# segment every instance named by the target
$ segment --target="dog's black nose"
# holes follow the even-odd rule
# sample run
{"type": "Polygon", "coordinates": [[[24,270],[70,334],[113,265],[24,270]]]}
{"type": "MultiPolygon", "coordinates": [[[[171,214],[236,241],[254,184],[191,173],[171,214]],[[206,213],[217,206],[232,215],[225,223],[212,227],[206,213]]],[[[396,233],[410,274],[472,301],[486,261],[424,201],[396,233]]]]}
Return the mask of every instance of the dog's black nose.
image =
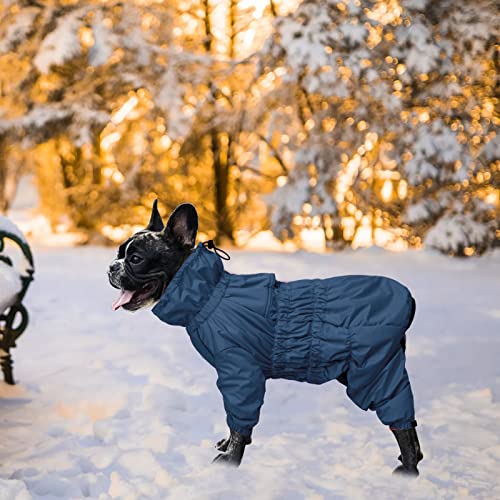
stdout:
{"type": "Polygon", "coordinates": [[[110,264],[109,269],[110,272],[115,272],[119,270],[120,266],[121,265],[117,262],[115,261],[110,264]]]}

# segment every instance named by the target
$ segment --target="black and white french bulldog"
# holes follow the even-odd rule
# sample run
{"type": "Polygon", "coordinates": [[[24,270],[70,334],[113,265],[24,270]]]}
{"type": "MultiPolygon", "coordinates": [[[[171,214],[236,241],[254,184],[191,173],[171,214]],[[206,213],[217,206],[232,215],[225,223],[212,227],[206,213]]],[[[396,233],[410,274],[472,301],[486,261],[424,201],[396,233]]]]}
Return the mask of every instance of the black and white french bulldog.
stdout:
{"type": "MultiPolygon", "coordinates": [[[[279,297],[282,302],[293,291],[296,297],[314,302],[314,309],[308,301],[300,314],[316,318],[313,326],[318,327],[319,307],[329,307],[329,301],[334,301],[338,310],[343,309],[338,303],[340,293],[350,312],[356,303],[360,311],[373,310],[372,316],[385,314],[395,318],[389,325],[390,340],[379,341],[381,332],[386,332],[378,323],[366,319],[361,328],[353,330],[352,336],[363,334],[361,346],[364,354],[368,329],[373,332],[371,355],[380,358],[370,365],[378,384],[368,397],[377,398],[375,403],[365,406],[377,411],[381,421],[390,427],[399,445],[401,465],[394,472],[418,477],[417,465],[423,457],[415,427],[413,397],[404,365],[405,336],[415,314],[415,301],[406,287],[389,278],[373,276],[357,276],[335,277],[322,280],[301,280],[294,282],[276,282],[274,274],[230,275],[226,273],[217,283],[208,302],[197,311],[198,315],[206,314],[206,304],[217,304],[210,314],[231,315],[234,322],[243,317],[243,310],[256,323],[262,322],[260,331],[276,335],[275,324],[254,310],[256,299],[269,304],[266,293],[277,294],[286,289],[279,297]],[[346,280],[356,284],[361,278],[366,285],[362,292],[369,295],[369,299],[360,299],[359,285],[351,295],[345,285],[346,280]],[[326,282],[330,291],[320,302],[315,287],[320,286],[327,291],[326,282]],[[249,284],[242,293],[242,283],[255,283],[257,276],[259,287],[249,284]],[[389,361],[381,366],[380,359],[398,361],[387,368],[389,361]],[[229,293],[224,290],[234,281],[235,290],[229,293]],[[219,312],[225,299],[225,312],[219,312]],[[381,295],[373,298],[373,289],[381,295]],[[247,294],[253,294],[246,304],[247,294]],[[304,283],[309,291],[305,293],[304,283]]],[[[192,204],[182,204],[175,209],[165,227],[155,201],[148,226],[125,241],[119,248],[117,257],[111,264],[108,271],[110,284],[121,291],[112,308],[134,311],[159,302],[158,306],[173,307],[168,312],[168,319],[159,318],[170,324],[189,325],[185,322],[170,321],[170,315],[182,313],[183,308],[190,312],[189,306],[193,301],[187,300],[184,288],[176,297],[175,293],[180,281],[198,293],[201,282],[210,281],[189,273],[200,263],[205,265],[207,261],[195,259],[200,255],[194,247],[198,228],[198,218],[196,210],[192,204]],[[171,282],[193,251],[193,257],[171,282]]],[[[258,420],[258,412],[263,402],[265,375],[253,357],[235,341],[236,335],[221,333],[215,355],[196,337],[197,327],[189,332],[195,349],[218,370],[218,386],[224,397],[230,435],[215,446],[221,452],[213,461],[235,466],[240,465],[246,445],[251,444],[251,428],[258,420]]],[[[354,371],[349,382],[347,369],[338,374],[323,369],[307,380],[313,383],[323,383],[335,378],[344,385],[354,384],[358,372],[354,371]]],[[[278,360],[273,367],[278,375],[273,377],[303,381],[302,366],[284,369],[286,362],[278,360]]],[[[321,319],[322,337],[330,335],[335,346],[347,338],[342,329],[321,319]]],[[[314,370],[319,359],[318,348],[313,354],[303,355],[304,347],[300,342],[296,342],[308,370],[314,370]]],[[[256,338],[244,329],[236,330],[242,343],[256,338]]],[[[206,246],[222,258],[220,251],[209,241],[199,245],[200,249],[206,246]]],[[[282,351],[271,348],[266,352],[270,360],[282,351]]],[[[344,356],[353,343],[351,339],[339,353],[344,356]]],[[[368,385],[361,380],[357,391],[363,391],[368,385]]],[[[287,350],[296,348],[285,337],[287,350]]],[[[215,333],[211,331],[208,337],[212,342],[215,333]]]]}
{"type": "MultiPolygon", "coordinates": [[[[146,228],[136,233],[120,245],[117,256],[109,266],[108,275],[110,284],[120,290],[120,294],[113,304],[113,310],[121,308],[132,312],[156,304],[170,282],[194,248],[198,227],[198,217],[195,207],[188,203],[180,204],[170,216],[165,227],[155,200],[150,220],[146,228]]],[[[236,466],[240,464],[248,439],[232,430],[229,437],[218,442],[215,448],[223,453],[215,457],[214,462],[236,466]]]]}

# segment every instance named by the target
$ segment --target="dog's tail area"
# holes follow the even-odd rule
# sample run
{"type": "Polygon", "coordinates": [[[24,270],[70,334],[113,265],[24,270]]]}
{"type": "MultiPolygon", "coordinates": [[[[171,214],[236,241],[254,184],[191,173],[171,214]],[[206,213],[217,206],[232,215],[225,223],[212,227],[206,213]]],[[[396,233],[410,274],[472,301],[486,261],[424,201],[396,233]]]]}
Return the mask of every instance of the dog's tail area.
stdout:
{"type": "MultiPolygon", "coordinates": [[[[414,298],[412,296],[411,301],[411,308],[408,325],[406,329],[407,330],[409,329],[413,321],[415,315],[416,309],[416,302],[414,298]]],[[[404,353],[406,350],[406,332],[401,339],[401,346],[404,353]]]]}
{"type": "Polygon", "coordinates": [[[407,330],[409,329],[413,321],[415,315],[416,309],[416,302],[414,298],[412,296],[411,299],[411,311],[410,313],[408,325],[406,329],[407,330]]]}

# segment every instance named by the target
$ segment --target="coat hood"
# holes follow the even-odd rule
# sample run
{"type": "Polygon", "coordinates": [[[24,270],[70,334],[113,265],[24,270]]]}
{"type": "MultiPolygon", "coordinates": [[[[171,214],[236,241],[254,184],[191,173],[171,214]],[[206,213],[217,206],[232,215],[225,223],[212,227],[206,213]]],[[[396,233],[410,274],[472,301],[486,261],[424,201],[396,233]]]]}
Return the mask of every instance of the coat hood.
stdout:
{"type": "Polygon", "coordinates": [[[215,253],[208,250],[203,243],[199,243],[177,272],[158,302],[151,311],[161,320],[171,325],[187,327],[212,297],[224,273],[224,268],[220,257],[215,253]]]}

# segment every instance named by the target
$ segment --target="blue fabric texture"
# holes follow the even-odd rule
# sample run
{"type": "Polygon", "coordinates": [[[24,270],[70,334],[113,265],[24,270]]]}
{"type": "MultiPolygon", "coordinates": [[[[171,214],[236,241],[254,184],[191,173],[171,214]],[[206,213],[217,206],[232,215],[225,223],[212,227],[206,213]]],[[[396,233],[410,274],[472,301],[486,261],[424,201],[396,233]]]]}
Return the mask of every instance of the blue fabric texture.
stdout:
{"type": "Polygon", "coordinates": [[[266,380],[282,378],[320,385],[347,373],[347,395],[359,408],[375,410],[381,422],[394,428],[410,428],[415,417],[412,391],[405,365],[405,355],[400,343],[411,321],[412,297],[408,289],[396,281],[380,276],[342,276],[324,279],[309,279],[280,283],[272,273],[239,275],[225,271],[220,257],[207,249],[200,243],[180,268],[152,312],[165,323],[185,326],[194,346],[204,359],[218,371],[217,385],[223,397],[229,428],[249,437],[258,421],[264,398],[266,380]]]}

